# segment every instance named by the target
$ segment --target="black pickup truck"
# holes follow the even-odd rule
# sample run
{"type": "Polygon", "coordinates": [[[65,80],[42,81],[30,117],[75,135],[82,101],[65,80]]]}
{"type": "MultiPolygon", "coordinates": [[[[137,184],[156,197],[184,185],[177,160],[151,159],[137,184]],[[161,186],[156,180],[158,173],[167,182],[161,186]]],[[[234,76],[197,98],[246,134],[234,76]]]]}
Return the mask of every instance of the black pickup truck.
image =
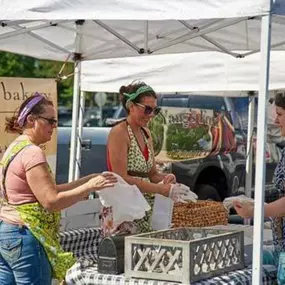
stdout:
{"type": "MultiPolygon", "coordinates": [[[[247,125],[241,113],[247,106],[236,108],[237,105],[234,98],[229,98],[213,96],[203,96],[176,94],[161,94],[158,98],[158,104],[162,109],[162,119],[158,117],[154,120],[150,127],[153,137],[158,166],[166,171],[170,171],[175,174],[179,182],[187,185],[198,194],[200,199],[222,200],[226,197],[244,193],[246,149],[246,129],[247,125]]],[[[83,131],[82,152],[82,167],[81,172],[82,176],[95,172],[100,172],[106,170],[106,145],[110,127],[84,127],[83,131]]],[[[68,173],[70,137],[71,131],[70,127],[58,127],[57,179],[59,183],[67,181],[68,173]]],[[[267,183],[271,183],[274,169],[279,156],[279,149],[273,141],[272,143],[268,143],[268,147],[266,179],[267,183]],[[277,152],[274,156],[272,151],[277,152]]],[[[112,119],[107,120],[108,124],[121,120],[126,116],[124,109],[120,106],[116,111],[112,119]]]]}

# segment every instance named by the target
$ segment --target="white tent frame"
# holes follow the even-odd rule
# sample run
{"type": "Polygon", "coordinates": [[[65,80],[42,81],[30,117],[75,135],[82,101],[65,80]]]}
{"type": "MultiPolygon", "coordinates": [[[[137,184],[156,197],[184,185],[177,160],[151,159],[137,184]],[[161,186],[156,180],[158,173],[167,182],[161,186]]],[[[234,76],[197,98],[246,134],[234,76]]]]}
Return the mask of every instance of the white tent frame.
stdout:
{"type": "MultiPolygon", "coordinates": [[[[269,70],[270,58],[271,19],[271,14],[261,17],[262,28],[261,37],[260,50],[256,50],[242,54],[233,53],[212,39],[206,36],[206,34],[212,31],[211,27],[197,31],[192,27],[188,25],[185,21],[179,21],[193,32],[188,35],[177,39],[167,45],[157,46],[151,52],[148,50],[147,31],[147,26],[146,24],[145,43],[145,51],[151,53],[178,43],[200,36],[214,45],[221,51],[235,57],[243,57],[251,55],[260,51],[261,61],[262,62],[261,69],[259,93],[257,136],[257,152],[258,154],[256,164],[256,177],[262,177],[262,179],[257,179],[256,181],[255,188],[260,190],[255,192],[254,236],[257,242],[253,246],[253,269],[252,284],[262,284],[262,273],[263,239],[264,196],[265,186],[265,140],[267,129],[266,116],[265,112],[268,99],[269,70]]],[[[248,192],[252,187],[252,142],[251,142],[254,123],[254,116],[255,102],[253,98],[249,98],[249,118],[248,123],[247,146],[246,175],[246,188],[248,192]]],[[[229,22],[228,25],[234,24],[245,19],[236,19],[229,22]]],[[[119,37],[119,35],[105,27],[110,32],[119,37]]],[[[220,28],[228,26],[223,23],[218,27],[220,28]]],[[[275,44],[274,47],[284,44],[282,41],[281,43],[275,44]]],[[[138,47],[132,47],[137,51],[141,53],[138,47]]],[[[131,45],[127,40],[127,44],[131,45]]]]}
{"type": "MultiPolygon", "coordinates": [[[[141,48],[136,45],[107,25],[99,20],[92,20],[96,23],[119,39],[127,45],[131,47],[139,54],[152,54],[171,46],[196,38],[200,37],[210,43],[222,52],[237,58],[242,58],[251,55],[260,51],[259,49],[244,53],[236,53],[227,49],[216,41],[212,39],[207,34],[238,23],[248,19],[248,17],[241,17],[243,18],[231,19],[215,19],[211,21],[206,21],[206,23],[200,27],[193,27],[183,20],[178,20],[183,26],[187,27],[190,31],[184,35],[176,38],[167,43],[164,43],[155,47],[151,51],[148,47],[148,33],[149,29],[147,19],[145,22],[145,33],[144,48],[141,48]]],[[[81,158],[81,150],[80,152],[82,137],[82,120],[81,116],[84,109],[84,96],[79,100],[80,89],[81,63],[83,59],[81,56],[80,47],[81,37],[86,34],[82,33],[81,29],[84,24],[84,20],[77,20],[76,23],[76,38],[75,36],[76,48],[74,54],[74,86],[72,120],[73,121],[72,128],[70,154],[68,182],[80,178],[81,158]],[[78,114],[80,117],[78,120],[78,114]]],[[[19,25],[30,21],[26,20],[16,20],[14,21],[0,21],[1,25],[15,28],[16,30],[12,32],[0,35],[0,40],[10,38],[20,34],[27,33],[39,39],[60,52],[68,53],[67,50],[39,36],[32,33],[32,32],[49,26],[58,25],[67,22],[71,22],[71,20],[46,21],[48,23],[28,28],[24,28],[19,25]]],[[[283,41],[271,47],[274,48],[283,45],[285,41],[283,41]]],[[[285,25],[285,21],[281,21],[281,19],[277,18],[274,21],[285,25]]],[[[93,56],[93,52],[83,55],[88,58],[93,56]]],[[[88,35],[93,37],[93,35],[88,35]]]]}
{"type": "MultiPolygon", "coordinates": [[[[253,249],[253,269],[252,284],[261,284],[262,280],[261,268],[262,264],[263,219],[264,209],[265,168],[265,148],[266,118],[265,111],[268,92],[269,68],[271,33],[271,25],[272,21],[271,16],[273,0],[264,0],[264,3],[269,10],[261,16],[261,40],[260,44],[261,68],[259,94],[257,136],[257,154],[258,152],[256,167],[256,190],[257,188],[255,199],[254,232],[255,243],[253,249]]],[[[169,43],[158,45],[151,50],[148,47],[148,26],[146,20],[145,29],[145,39],[144,48],[140,48],[98,20],[95,22],[100,25],[127,44],[131,46],[140,54],[151,54],[176,44],[199,37],[203,37],[221,51],[237,57],[243,57],[258,52],[258,50],[254,50],[243,54],[234,54],[221,45],[212,40],[206,36],[209,33],[227,26],[232,25],[249,17],[243,18],[220,20],[215,20],[216,25],[212,26],[206,25],[199,29],[188,27],[191,31],[170,41],[169,43]]],[[[73,121],[70,160],[69,181],[74,180],[74,164],[77,152],[77,143],[80,147],[80,139],[77,135],[78,112],[79,102],[84,103],[83,99],[79,100],[80,89],[81,57],[75,59],[73,111],[73,121]]],[[[2,21],[0,25],[11,25],[16,28],[16,31],[0,35],[0,40],[15,36],[16,34],[31,33],[35,30],[55,24],[60,25],[63,21],[57,21],[49,22],[40,26],[27,28],[18,27],[22,21],[2,21]]],[[[80,29],[79,25],[84,23],[77,23],[77,41],[76,54],[80,54],[80,29]]],[[[55,44],[43,39],[42,40],[47,44],[61,52],[67,52],[55,44]]],[[[285,42],[275,43],[271,48],[283,45],[285,42]]],[[[31,34],[35,37],[40,38],[38,35],[31,34]]],[[[89,56],[93,53],[89,53],[84,56],[89,56]]],[[[283,19],[277,20],[283,23],[283,19]]],[[[184,25],[186,23],[180,22],[184,25]]]]}
{"type": "MultiPolygon", "coordinates": [[[[271,13],[262,17],[261,24],[261,37],[260,48],[261,64],[260,81],[259,96],[258,111],[257,134],[257,152],[255,177],[257,178],[255,184],[255,189],[259,189],[255,193],[254,220],[254,236],[255,242],[253,245],[253,269],[252,284],[262,284],[262,278],[261,274],[263,261],[263,238],[264,216],[265,181],[265,141],[267,130],[266,105],[268,100],[269,73],[270,57],[271,31],[271,13]]],[[[271,9],[272,1],[270,1],[270,11],[271,9]]]]}
{"type": "MultiPolygon", "coordinates": [[[[259,177],[260,173],[266,174],[265,173],[265,139],[267,131],[266,115],[263,110],[266,110],[266,106],[268,99],[269,69],[270,59],[271,15],[262,16],[262,37],[260,45],[261,68],[259,95],[257,135],[257,153],[259,153],[256,163],[256,177],[259,177]],[[264,83],[262,78],[266,78],[264,83]],[[259,138],[264,138],[263,141],[259,138]]],[[[262,179],[256,179],[255,188],[261,190],[255,192],[255,200],[254,233],[254,237],[259,237],[253,247],[253,275],[252,284],[262,284],[262,277],[261,273],[262,271],[263,225],[263,221],[264,211],[263,206],[264,202],[265,180],[265,175],[264,174],[262,179]]],[[[254,96],[249,96],[249,104],[247,140],[246,178],[245,188],[249,197],[251,195],[250,191],[252,187],[252,136],[254,125],[254,119],[255,103],[254,96]]],[[[230,51],[205,36],[206,33],[202,33],[198,35],[205,38],[222,51],[232,56],[241,58],[259,52],[259,50],[248,52],[244,54],[237,54],[230,51]]],[[[144,43],[147,51],[147,39],[144,43]]],[[[193,28],[188,26],[189,30],[193,28]]]]}

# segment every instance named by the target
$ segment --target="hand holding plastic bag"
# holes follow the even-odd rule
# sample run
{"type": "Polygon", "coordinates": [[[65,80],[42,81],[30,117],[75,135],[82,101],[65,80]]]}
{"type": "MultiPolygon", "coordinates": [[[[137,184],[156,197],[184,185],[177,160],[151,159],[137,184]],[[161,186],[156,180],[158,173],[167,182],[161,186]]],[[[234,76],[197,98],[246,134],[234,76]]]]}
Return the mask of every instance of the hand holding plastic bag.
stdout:
{"type": "MultiPolygon", "coordinates": [[[[112,207],[113,211],[113,221],[116,226],[126,221],[131,221],[145,217],[146,211],[150,211],[150,207],[143,195],[140,191],[137,186],[133,185],[129,185],[123,178],[113,172],[112,175],[117,178],[117,183],[115,183],[114,187],[108,187],[101,190],[97,192],[99,196],[101,202],[104,207],[112,207]]],[[[105,175],[111,172],[104,172],[105,175]]]]}
{"type": "Polygon", "coordinates": [[[239,203],[243,205],[250,205],[254,204],[254,199],[248,197],[244,195],[238,195],[240,196],[229,197],[225,199],[224,198],[223,204],[227,211],[230,211],[231,208],[234,208],[235,203],[239,203]]]}
{"type": "Polygon", "coordinates": [[[169,198],[171,198],[174,202],[178,202],[187,203],[187,201],[196,202],[197,202],[198,197],[195,193],[191,191],[189,187],[183,184],[171,184],[171,190],[170,188],[169,198]]]}

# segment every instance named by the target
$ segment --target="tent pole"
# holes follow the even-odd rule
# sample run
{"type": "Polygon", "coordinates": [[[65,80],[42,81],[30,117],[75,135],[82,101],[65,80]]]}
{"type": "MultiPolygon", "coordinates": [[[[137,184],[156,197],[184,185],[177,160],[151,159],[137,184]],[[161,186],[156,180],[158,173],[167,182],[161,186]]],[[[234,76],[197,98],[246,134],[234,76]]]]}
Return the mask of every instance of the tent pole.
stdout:
{"type": "MultiPolygon", "coordinates": [[[[206,35],[202,35],[201,38],[207,41],[219,49],[223,52],[230,55],[234,57],[238,57],[236,56],[240,55],[229,50],[210,37],[206,35]]],[[[195,30],[196,27],[193,26],[188,23],[187,21],[183,20],[178,20],[178,22],[179,22],[190,30],[192,31],[195,30]]]]}
{"type": "Polygon", "coordinates": [[[148,34],[149,28],[148,21],[145,21],[145,25],[144,38],[144,47],[145,53],[148,53],[148,34]]]}
{"type": "MultiPolygon", "coordinates": [[[[246,162],[245,193],[247,197],[251,197],[252,183],[252,168],[253,148],[253,135],[254,121],[255,105],[255,101],[254,94],[249,94],[248,118],[247,139],[247,143],[246,162]]],[[[250,219],[245,219],[245,224],[250,225],[250,219]]]]}
{"type": "Polygon", "coordinates": [[[271,15],[270,13],[272,4],[272,0],[268,0],[269,9],[269,13],[263,16],[261,22],[261,39],[260,43],[261,53],[260,52],[261,62],[259,96],[258,108],[257,131],[257,144],[256,153],[258,154],[256,157],[255,186],[254,224],[254,236],[253,251],[252,284],[262,284],[262,275],[263,253],[263,237],[264,215],[264,206],[265,176],[266,172],[265,165],[265,143],[267,131],[267,113],[266,109],[267,105],[268,97],[269,73],[270,57],[271,29],[271,15]]]}
{"type": "Polygon", "coordinates": [[[72,125],[71,129],[70,148],[69,167],[69,171],[68,182],[70,182],[74,181],[75,168],[76,158],[77,131],[78,119],[79,94],[79,87],[81,67],[81,62],[79,61],[75,61],[74,76],[73,98],[72,115],[72,125]]]}
{"type": "Polygon", "coordinates": [[[80,178],[81,164],[81,151],[82,147],[83,129],[83,124],[85,104],[85,93],[86,92],[82,91],[80,93],[80,102],[79,111],[78,130],[77,149],[76,154],[76,158],[75,173],[74,180],[76,180],[80,178]]]}
{"type": "Polygon", "coordinates": [[[130,41],[125,37],[123,36],[115,30],[101,21],[99,20],[93,20],[93,22],[97,24],[104,29],[115,36],[116,37],[135,50],[140,54],[143,53],[141,49],[142,48],[140,48],[130,41]]]}
{"type": "Polygon", "coordinates": [[[9,33],[4,33],[0,35],[0,40],[6,39],[17,36],[17,35],[21,35],[26,33],[31,32],[42,29],[49,27],[50,27],[53,25],[58,25],[56,24],[67,22],[66,20],[60,20],[62,21],[47,22],[49,23],[42,24],[34,27],[34,26],[27,28],[20,28],[14,31],[8,32],[9,33]]]}
{"type": "Polygon", "coordinates": [[[78,118],[80,89],[80,85],[81,63],[82,56],[80,52],[81,48],[81,33],[80,33],[82,25],[84,24],[84,20],[77,20],[76,23],[76,31],[77,29],[75,42],[74,65],[75,65],[74,72],[74,84],[73,95],[72,118],[72,123],[70,143],[69,171],[68,182],[74,181],[75,169],[76,158],[77,142],[77,136],[78,118]]]}
{"type": "Polygon", "coordinates": [[[234,18],[236,19],[231,19],[228,21],[224,21],[214,26],[211,26],[206,28],[202,28],[197,31],[196,30],[192,31],[189,32],[183,35],[176,38],[170,40],[170,41],[159,44],[151,49],[151,52],[154,53],[160,50],[185,42],[198,37],[217,31],[221,29],[238,23],[246,20],[248,18],[234,18]]]}
{"type": "MultiPolygon", "coordinates": [[[[74,170],[76,161],[75,158],[76,151],[77,133],[78,112],[79,96],[79,85],[80,79],[81,65],[81,61],[77,59],[74,63],[74,82],[73,97],[72,118],[72,125],[71,129],[70,146],[69,167],[68,182],[70,182],[74,181],[74,175],[75,171],[74,170]]],[[[61,211],[61,217],[64,218],[67,216],[67,209],[65,209],[61,211]]]]}
{"type": "MultiPolygon", "coordinates": [[[[249,52],[244,53],[240,54],[244,57],[257,53],[261,50],[257,49],[255,50],[253,50],[249,52]]],[[[285,41],[281,41],[283,42],[276,43],[272,45],[271,44],[271,49],[278,47],[279,47],[285,44],[285,41]]]]}

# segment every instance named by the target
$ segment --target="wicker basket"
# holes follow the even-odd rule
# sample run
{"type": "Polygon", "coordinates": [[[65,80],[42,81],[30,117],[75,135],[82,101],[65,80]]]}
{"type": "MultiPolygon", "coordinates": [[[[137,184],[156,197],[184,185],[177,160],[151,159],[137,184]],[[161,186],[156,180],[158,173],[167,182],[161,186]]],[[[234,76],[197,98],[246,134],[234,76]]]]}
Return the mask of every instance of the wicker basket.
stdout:
{"type": "Polygon", "coordinates": [[[197,201],[196,203],[190,202],[186,204],[184,203],[177,203],[174,205],[172,221],[174,227],[202,227],[218,225],[226,225],[228,222],[228,214],[226,210],[221,202],[209,201],[197,201]]]}

